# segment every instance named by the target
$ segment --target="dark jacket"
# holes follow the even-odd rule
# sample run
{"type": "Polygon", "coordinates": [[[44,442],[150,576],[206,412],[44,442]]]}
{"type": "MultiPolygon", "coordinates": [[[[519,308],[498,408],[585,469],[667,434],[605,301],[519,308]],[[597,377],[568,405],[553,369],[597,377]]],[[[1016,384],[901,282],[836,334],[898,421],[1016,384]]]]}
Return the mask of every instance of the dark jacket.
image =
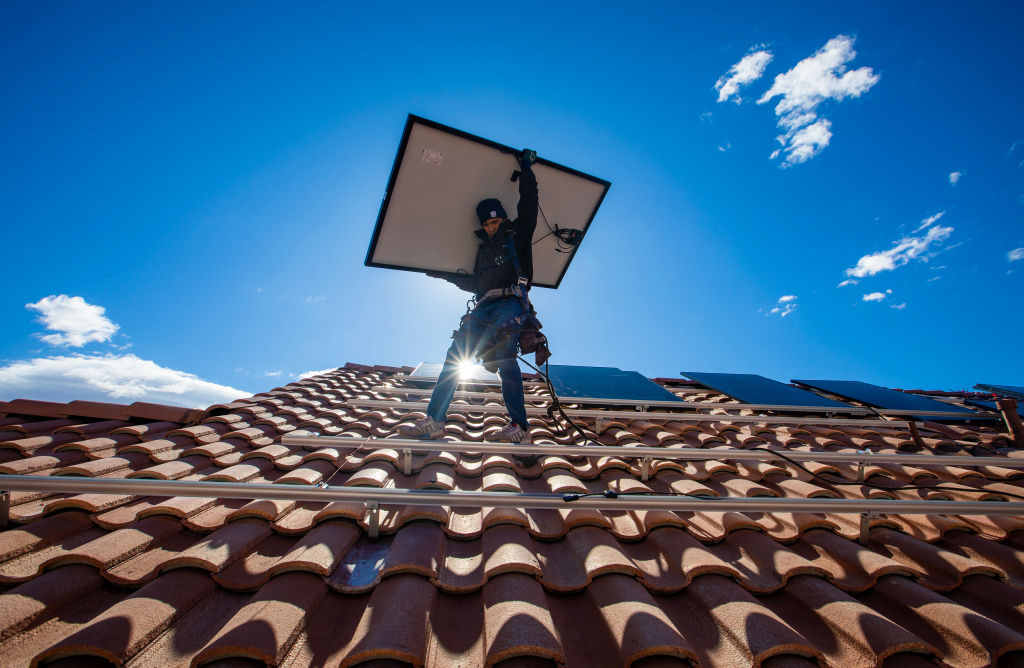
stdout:
{"type": "Polygon", "coordinates": [[[533,274],[532,240],[537,222],[538,208],[538,186],[531,164],[521,164],[521,172],[518,180],[520,196],[517,210],[518,216],[516,220],[503,222],[492,238],[481,228],[475,232],[481,240],[477,253],[472,274],[447,278],[461,289],[475,293],[478,298],[491,289],[511,287],[516,284],[518,276],[510,252],[510,245],[514,247],[522,271],[532,286],[533,274]]]}

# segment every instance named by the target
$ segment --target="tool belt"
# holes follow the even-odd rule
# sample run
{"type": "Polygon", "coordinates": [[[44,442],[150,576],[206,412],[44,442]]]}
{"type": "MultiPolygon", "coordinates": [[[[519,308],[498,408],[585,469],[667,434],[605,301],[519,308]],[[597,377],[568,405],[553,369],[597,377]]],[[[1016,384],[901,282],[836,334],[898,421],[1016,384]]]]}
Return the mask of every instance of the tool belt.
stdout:
{"type": "Polygon", "coordinates": [[[520,284],[505,288],[498,288],[489,290],[477,300],[479,304],[492,299],[498,299],[508,297],[515,297],[521,299],[526,298],[526,291],[520,284]]]}

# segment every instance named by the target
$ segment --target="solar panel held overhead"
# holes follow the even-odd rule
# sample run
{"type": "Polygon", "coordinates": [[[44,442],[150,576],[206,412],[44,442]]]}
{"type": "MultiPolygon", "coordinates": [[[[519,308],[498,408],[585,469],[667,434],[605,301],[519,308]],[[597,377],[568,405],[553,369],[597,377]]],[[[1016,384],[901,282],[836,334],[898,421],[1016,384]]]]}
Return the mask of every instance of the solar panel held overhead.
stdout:
{"type": "MultiPolygon", "coordinates": [[[[499,198],[511,218],[515,218],[519,184],[512,179],[519,165],[514,157],[516,149],[410,114],[406,124],[365,260],[366,266],[443,274],[472,274],[478,241],[474,232],[480,228],[474,209],[483,198],[499,198]]],[[[611,184],[609,182],[540,157],[532,167],[538,182],[541,212],[533,239],[533,285],[557,289],[611,184]],[[566,242],[555,229],[579,235],[572,243],[566,242]]]]}

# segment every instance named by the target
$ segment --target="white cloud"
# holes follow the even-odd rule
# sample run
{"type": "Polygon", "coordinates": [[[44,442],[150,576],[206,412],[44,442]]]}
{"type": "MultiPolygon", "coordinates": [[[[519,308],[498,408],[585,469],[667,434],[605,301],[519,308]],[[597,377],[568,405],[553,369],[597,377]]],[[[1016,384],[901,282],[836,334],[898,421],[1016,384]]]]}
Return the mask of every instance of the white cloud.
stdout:
{"type": "Polygon", "coordinates": [[[297,375],[296,380],[301,380],[310,377],[328,373],[337,370],[333,367],[327,369],[306,371],[306,372],[297,375]]]}
{"type": "Polygon", "coordinates": [[[34,303],[25,304],[26,308],[37,311],[42,315],[37,319],[49,329],[59,333],[39,336],[43,341],[51,345],[60,346],[82,347],[88,343],[109,341],[120,327],[105,317],[105,308],[87,303],[81,296],[70,297],[64,294],[47,296],[34,303]]]}
{"type": "Polygon", "coordinates": [[[738,94],[739,88],[760,78],[763,74],[766,67],[772,59],[772,54],[765,49],[748,54],[730,68],[726,75],[719,78],[714,87],[719,93],[718,102],[723,102],[736,94],[736,102],[740,103],[742,99],[738,94]]]}
{"type": "Polygon", "coordinates": [[[946,211],[942,211],[927,218],[922,220],[920,225],[914,230],[914,234],[915,233],[919,232],[929,227],[944,216],[945,212],[946,211]]]}
{"type": "Polygon", "coordinates": [[[326,300],[326,297],[322,296],[308,296],[305,298],[305,302],[310,303],[317,303],[326,300]]]}
{"type": "Polygon", "coordinates": [[[956,171],[949,174],[948,179],[949,183],[955,186],[961,178],[962,172],[956,171]]]}
{"type": "Polygon", "coordinates": [[[196,408],[203,408],[216,403],[226,403],[251,394],[244,391],[203,380],[192,374],[163,367],[151,361],[142,359],[132,354],[77,354],[17,361],[0,368],[0,399],[26,398],[63,402],[76,400],[113,401],[121,404],[139,401],[196,408]]]}
{"type": "Polygon", "coordinates": [[[854,279],[846,279],[838,284],[837,287],[843,287],[849,285],[856,285],[860,282],[854,279]]]}
{"type": "Polygon", "coordinates": [[[812,158],[823,150],[830,142],[832,135],[830,129],[832,124],[826,119],[820,119],[815,122],[789,134],[777,138],[786,147],[787,155],[785,163],[790,165],[803,163],[812,158]]]}
{"type": "Polygon", "coordinates": [[[874,292],[863,295],[862,300],[866,302],[881,301],[885,299],[887,295],[886,293],[878,292],[874,292]]]}
{"type": "MultiPolygon", "coordinates": [[[[781,98],[775,108],[778,124],[785,132],[779,139],[786,154],[784,166],[805,162],[816,155],[828,145],[832,137],[830,121],[818,118],[817,107],[826,100],[842,100],[848,97],[858,97],[866,92],[881,79],[869,66],[848,71],[845,65],[856,57],[852,38],[839,34],[813,55],[801,61],[790,70],[776,77],[772,86],[757,100],[757,104],[764,104],[777,97],[781,98]]],[[[771,157],[778,157],[781,151],[775,151],[771,157]]]]}
{"type": "Polygon", "coordinates": [[[902,310],[905,309],[907,305],[905,301],[903,303],[891,305],[891,308],[898,310],[902,310]]]}
{"type": "Polygon", "coordinates": [[[1022,248],[1017,248],[1010,251],[1007,254],[1008,261],[1012,262],[1017,261],[1024,259],[1024,247],[1020,247],[1022,248]]]}
{"type": "Polygon", "coordinates": [[[928,229],[926,234],[918,236],[908,236],[896,241],[891,249],[866,255],[859,259],[856,266],[845,270],[846,276],[859,278],[876,275],[881,272],[893,270],[908,263],[911,259],[920,258],[926,261],[930,256],[926,254],[931,246],[940,244],[948,238],[955,229],[951,227],[933,226],[928,229]]]}
{"type": "Polygon", "coordinates": [[[278,377],[283,375],[283,371],[279,370],[276,371],[266,372],[263,374],[268,377],[278,377]]]}
{"type": "Polygon", "coordinates": [[[766,315],[779,314],[781,318],[787,316],[796,310],[797,306],[796,300],[799,298],[795,295],[783,295],[772,308],[768,311],[766,315]]]}

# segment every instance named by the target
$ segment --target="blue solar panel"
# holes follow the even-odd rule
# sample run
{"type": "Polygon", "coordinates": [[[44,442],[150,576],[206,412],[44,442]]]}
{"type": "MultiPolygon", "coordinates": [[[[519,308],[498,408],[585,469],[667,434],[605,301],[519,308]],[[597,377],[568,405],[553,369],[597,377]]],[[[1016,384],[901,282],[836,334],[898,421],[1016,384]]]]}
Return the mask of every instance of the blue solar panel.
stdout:
{"type": "Polygon", "coordinates": [[[858,381],[812,380],[793,380],[793,382],[828,392],[849,399],[880,408],[894,410],[942,411],[962,414],[966,417],[977,416],[976,412],[925,397],[897,391],[871,384],[858,381]]]}
{"type": "MultiPolygon", "coordinates": [[[[486,371],[481,365],[473,365],[460,370],[460,381],[484,384],[495,384],[500,383],[499,375],[486,371]]],[[[440,363],[428,363],[424,362],[419,364],[408,377],[413,380],[437,380],[440,374],[443,365],[440,363]]]]}
{"type": "Polygon", "coordinates": [[[755,374],[714,373],[694,372],[682,372],[683,375],[717,391],[748,404],[757,404],[793,406],[834,407],[838,409],[851,408],[847,405],[821,396],[803,389],[798,388],[755,374]]]}
{"type": "Polygon", "coordinates": [[[620,399],[624,401],[684,401],[636,371],[626,371],[613,367],[596,367],[561,365],[549,365],[548,374],[556,393],[561,397],[620,399]]]}
{"type": "Polygon", "coordinates": [[[1024,399],[1024,387],[1003,385],[977,384],[976,388],[995,393],[1004,396],[1020,399],[1024,399]]]}
{"type": "MultiPolygon", "coordinates": [[[[965,402],[969,405],[987,409],[999,414],[1000,410],[995,401],[975,400],[968,400],[965,402]]],[[[1024,417],[1024,404],[1018,404],[1018,414],[1024,417]]]]}

